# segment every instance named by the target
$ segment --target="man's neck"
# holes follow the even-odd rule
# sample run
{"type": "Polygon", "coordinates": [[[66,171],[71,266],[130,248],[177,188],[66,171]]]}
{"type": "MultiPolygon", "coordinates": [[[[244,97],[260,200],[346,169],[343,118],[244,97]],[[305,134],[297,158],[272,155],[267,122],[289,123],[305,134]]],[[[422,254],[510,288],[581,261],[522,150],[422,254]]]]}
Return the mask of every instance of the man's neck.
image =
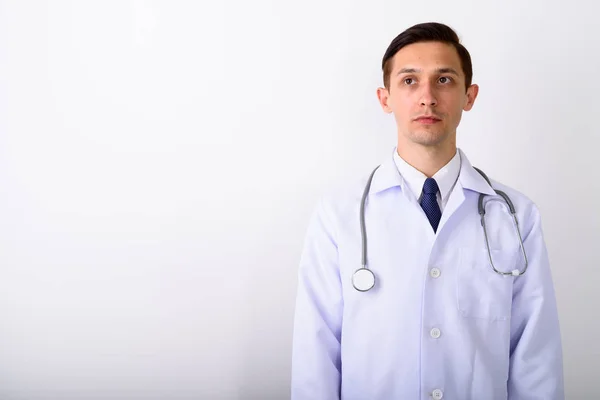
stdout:
{"type": "Polygon", "coordinates": [[[405,161],[428,177],[431,177],[452,160],[452,158],[456,155],[457,149],[454,143],[452,145],[444,144],[440,146],[424,146],[412,143],[408,145],[402,143],[398,143],[397,151],[399,156],[405,161]]]}

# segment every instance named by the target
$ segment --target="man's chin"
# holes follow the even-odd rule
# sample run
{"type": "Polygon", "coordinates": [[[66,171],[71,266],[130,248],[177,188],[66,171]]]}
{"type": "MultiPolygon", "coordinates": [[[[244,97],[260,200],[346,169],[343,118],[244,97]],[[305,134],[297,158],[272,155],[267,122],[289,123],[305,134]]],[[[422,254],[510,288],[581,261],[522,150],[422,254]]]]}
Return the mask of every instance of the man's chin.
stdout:
{"type": "Polygon", "coordinates": [[[426,132],[416,132],[411,135],[411,139],[414,143],[419,144],[425,146],[437,146],[445,142],[448,137],[447,133],[441,132],[436,132],[428,131],[426,132]]]}

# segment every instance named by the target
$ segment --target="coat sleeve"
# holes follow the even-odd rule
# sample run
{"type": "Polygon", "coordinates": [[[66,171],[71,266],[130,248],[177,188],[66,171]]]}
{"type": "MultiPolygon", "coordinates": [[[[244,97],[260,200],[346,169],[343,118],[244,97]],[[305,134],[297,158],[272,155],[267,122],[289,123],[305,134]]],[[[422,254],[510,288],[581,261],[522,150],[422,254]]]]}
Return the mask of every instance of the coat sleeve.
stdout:
{"type": "Polygon", "coordinates": [[[328,209],[324,197],[319,203],[310,221],[299,265],[293,336],[291,391],[291,400],[332,400],[340,398],[341,361],[340,356],[340,343],[343,302],[338,260],[338,254],[332,214],[328,209]]]}
{"type": "Polygon", "coordinates": [[[564,400],[563,361],[561,339],[555,294],[547,251],[543,236],[540,214],[536,206],[532,205],[530,216],[522,229],[525,249],[528,260],[528,269],[522,276],[515,278],[511,323],[510,366],[508,386],[508,400],[564,400]]]}

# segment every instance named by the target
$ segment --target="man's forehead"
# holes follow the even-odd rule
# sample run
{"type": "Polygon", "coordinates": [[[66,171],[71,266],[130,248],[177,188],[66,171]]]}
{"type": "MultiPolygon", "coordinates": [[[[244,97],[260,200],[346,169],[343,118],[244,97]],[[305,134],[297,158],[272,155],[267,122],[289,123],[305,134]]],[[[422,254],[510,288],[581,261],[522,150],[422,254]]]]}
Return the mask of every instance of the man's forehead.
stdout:
{"type": "Polygon", "coordinates": [[[406,46],[398,51],[394,57],[394,71],[398,72],[403,69],[413,69],[423,71],[434,71],[441,68],[448,68],[456,70],[461,70],[461,64],[460,59],[456,50],[452,45],[440,42],[420,42],[406,46]]]}

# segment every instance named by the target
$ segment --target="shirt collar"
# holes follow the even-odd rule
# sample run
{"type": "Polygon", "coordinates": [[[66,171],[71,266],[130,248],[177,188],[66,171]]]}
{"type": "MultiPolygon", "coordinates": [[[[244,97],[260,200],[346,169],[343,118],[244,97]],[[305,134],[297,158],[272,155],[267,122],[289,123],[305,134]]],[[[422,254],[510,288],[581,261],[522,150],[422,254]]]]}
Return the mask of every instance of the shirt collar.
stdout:
{"type": "MultiPolygon", "coordinates": [[[[461,167],[461,158],[460,154],[457,150],[454,157],[432,177],[437,182],[442,200],[445,202],[449,196],[458,178],[461,167]]],[[[393,156],[397,168],[400,174],[418,200],[421,195],[423,186],[427,176],[409,164],[399,156],[395,149],[393,156]]]]}
{"type": "MultiPolygon", "coordinates": [[[[394,154],[398,154],[395,147],[393,153],[388,156],[379,167],[373,178],[370,193],[377,193],[391,188],[400,186],[404,190],[408,189],[408,182],[404,179],[395,163],[394,154]]],[[[488,183],[473,167],[463,151],[460,148],[456,150],[459,158],[460,171],[458,175],[458,181],[463,189],[471,190],[480,193],[491,195],[495,194],[494,190],[488,183]]],[[[422,189],[422,184],[417,193],[420,193],[422,189]]]]}

